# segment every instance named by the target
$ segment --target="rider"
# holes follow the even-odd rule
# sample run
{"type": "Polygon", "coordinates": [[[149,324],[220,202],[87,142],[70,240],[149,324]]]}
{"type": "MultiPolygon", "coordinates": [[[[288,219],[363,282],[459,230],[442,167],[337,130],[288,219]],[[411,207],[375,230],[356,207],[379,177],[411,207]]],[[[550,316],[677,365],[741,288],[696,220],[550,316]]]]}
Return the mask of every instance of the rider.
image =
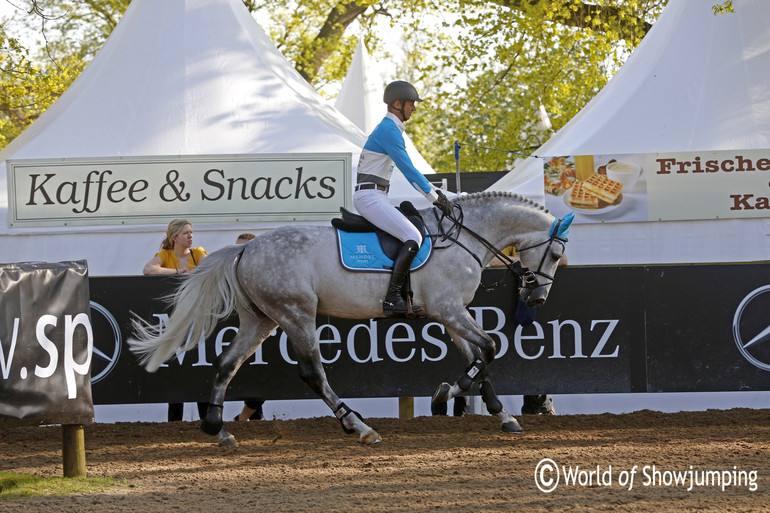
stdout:
{"type": "MultiPolygon", "coordinates": [[[[400,294],[408,271],[422,241],[422,234],[404,215],[389,202],[387,194],[394,165],[401,171],[411,185],[420,192],[446,215],[451,213],[452,205],[441,191],[433,187],[423,175],[414,166],[406,150],[403,136],[404,124],[416,109],[416,102],[422,102],[414,85],[404,81],[394,81],[386,86],[383,99],[387,107],[387,114],[369,136],[360,157],[357,173],[357,183],[353,197],[353,204],[360,215],[379,228],[404,242],[394,262],[390,281],[383,305],[384,315],[400,315],[408,312],[408,306],[400,294]]],[[[413,305],[411,311],[419,311],[422,307],[413,305]]]]}

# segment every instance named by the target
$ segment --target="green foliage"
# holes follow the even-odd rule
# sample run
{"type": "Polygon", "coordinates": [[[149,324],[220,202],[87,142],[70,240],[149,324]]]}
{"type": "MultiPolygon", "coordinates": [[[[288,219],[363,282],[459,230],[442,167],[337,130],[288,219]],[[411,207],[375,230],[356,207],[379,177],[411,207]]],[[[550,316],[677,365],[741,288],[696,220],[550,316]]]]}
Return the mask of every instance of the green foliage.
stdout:
{"type": "Polygon", "coordinates": [[[336,94],[349,66],[359,38],[363,38],[368,48],[373,48],[382,44],[373,29],[375,18],[385,12],[375,7],[374,0],[364,0],[348,3],[335,3],[323,0],[304,0],[287,2],[283,0],[263,0],[246,3],[258,22],[285,57],[321,92],[329,87],[328,97],[336,94]]]}
{"type": "MultiPolygon", "coordinates": [[[[521,2],[516,8],[508,8],[478,0],[462,0],[462,12],[455,23],[457,48],[453,53],[442,55],[444,65],[451,70],[423,113],[420,125],[413,137],[426,158],[439,171],[454,170],[452,141],[528,154],[568,121],[601,89],[639,43],[649,27],[647,22],[655,19],[664,5],[659,1],[605,1],[589,7],[578,0],[544,0],[537,2],[521,2]],[[553,131],[538,130],[536,111],[542,101],[553,124],[553,131]],[[429,143],[430,139],[444,141],[437,147],[429,143]]],[[[462,171],[509,170],[516,155],[470,148],[461,152],[462,171]]]]}
{"type": "Polygon", "coordinates": [[[18,39],[8,36],[4,28],[0,28],[0,84],[0,148],[4,147],[45,111],[66,89],[82,70],[84,63],[75,56],[67,55],[61,61],[59,66],[42,67],[30,58],[29,51],[20,44],[18,39]]]}
{"type": "MultiPolygon", "coordinates": [[[[471,145],[529,153],[578,112],[607,82],[637,45],[661,11],[667,0],[400,0],[361,0],[345,2],[322,0],[242,0],[278,48],[306,79],[327,98],[334,98],[347,71],[358,40],[362,37],[373,60],[387,59],[389,52],[398,52],[394,60],[405,63],[391,77],[413,82],[426,100],[409,124],[409,133],[419,149],[437,171],[454,171],[452,144],[456,140],[471,145]],[[542,101],[554,124],[553,131],[539,130],[535,113],[542,101]],[[378,28],[384,19],[404,38],[400,45],[387,40],[378,28]]],[[[4,146],[56,99],[97,52],[126,8],[130,0],[15,0],[32,8],[18,16],[47,43],[39,55],[32,56],[12,38],[0,32],[3,46],[0,103],[0,147],[4,146]]],[[[476,149],[463,151],[463,171],[509,169],[514,157],[505,152],[476,149]]]]}
{"type": "MultiPolygon", "coordinates": [[[[473,145],[527,153],[547,140],[553,131],[537,130],[535,111],[542,101],[557,131],[606,84],[644,36],[664,6],[667,0],[604,0],[595,3],[576,0],[439,0],[432,2],[419,0],[374,4],[367,0],[358,5],[366,8],[344,35],[333,53],[308,78],[317,89],[333,97],[346,72],[358,37],[364,37],[368,51],[377,61],[385,56],[387,46],[376,32],[376,21],[384,16],[404,34],[405,42],[399,50],[406,58],[403,67],[394,70],[392,77],[414,82],[426,101],[409,123],[408,131],[418,148],[437,171],[454,171],[453,142],[457,140],[473,145]]],[[[315,0],[286,5],[280,0],[264,0],[257,3],[257,18],[287,58],[301,69],[310,69],[313,45],[321,27],[331,16],[332,3],[315,0]]],[[[514,158],[503,151],[463,150],[463,171],[509,169],[514,158]]]]}
{"type": "Polygon", "coordinates": [[[0,119],[0,149],[4,147],[40,116],[49,106],[53,104],[78,76],[109,35],[117,22],[115,9],[125,9],[130,0],[63,0],[57,1],[27,0],[14,2],[19,8],[11,21],[5,21],[0,29],[0,119]],[[20,26],[29,33],[36,35],[40,45],[36,55],[21,44],[18,38],[11,35],[8,28],[13,25],[20,26]]]}

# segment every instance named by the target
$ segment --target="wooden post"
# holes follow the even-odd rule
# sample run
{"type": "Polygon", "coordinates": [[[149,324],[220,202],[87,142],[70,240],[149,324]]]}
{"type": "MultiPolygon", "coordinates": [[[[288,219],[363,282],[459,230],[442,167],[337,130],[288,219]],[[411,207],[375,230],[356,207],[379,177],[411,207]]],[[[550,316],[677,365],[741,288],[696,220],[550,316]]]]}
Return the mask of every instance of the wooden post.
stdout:
{"type": "Polygon", "coordinates": [[[414,418],[414,397],[399,397],[399,418],[405,419],[409,419],[414,418]]]}
{"type": "Polygon", "coordinates": [[[84,444],[84,429],[83,425],[62,425],[62,439],[63,469],[64,477],[86,477],[85,447],[84,444]]]}

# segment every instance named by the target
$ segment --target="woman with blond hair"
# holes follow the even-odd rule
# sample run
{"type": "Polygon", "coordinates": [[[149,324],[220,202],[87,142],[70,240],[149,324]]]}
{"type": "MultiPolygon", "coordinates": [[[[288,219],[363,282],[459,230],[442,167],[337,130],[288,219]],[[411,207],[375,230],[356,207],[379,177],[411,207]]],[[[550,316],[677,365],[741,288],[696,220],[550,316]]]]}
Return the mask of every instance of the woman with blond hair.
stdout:
{"type": "Polygon", "coordinates": [[[175,219],[169,223],[165,237],[161,243],[160,250],[144,267],[143,275],[183,274],[191,271],[206,258],[207,253],[203,247],[192,248],[193,238],[193,231],[191,223],[184,219],[175,219]]]}
{"type": "MultiPolygon", "coordinates": [[[[203,247],[192,248],[193,238],[193,232],[191,223],[184,219],[175,219],[168,224],[166,235],[161,244],[160,251],[144,266],[143,275],[159,275],[182,274],[190,272],[207,257],[207,253],[203,247]]],[[[178,421],[183,419],[183,403],[169,403],[168,414],[168,421],[178,421]]],[[[198,408],[200,419],[204,418],[209,403],[203,402],[198,402],[198,408]]]]}

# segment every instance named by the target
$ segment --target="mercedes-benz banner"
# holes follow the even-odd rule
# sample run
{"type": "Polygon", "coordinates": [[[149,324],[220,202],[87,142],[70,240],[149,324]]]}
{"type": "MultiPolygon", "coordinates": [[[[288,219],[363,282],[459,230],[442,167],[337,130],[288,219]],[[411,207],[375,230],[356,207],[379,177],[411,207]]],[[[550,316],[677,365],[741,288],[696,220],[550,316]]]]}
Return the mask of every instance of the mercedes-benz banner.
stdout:
{"type": "MultiPolygon", "coordinates": [[[[524,326],[516,324],[516,290],[512,278],[502,270],[487,270],[469,310],[476,320],[500,347],[496,361],[488,368],[496,391],[501,394],[667,392],[770,390],[770,264],[593,267],[560,267],[546,304],[535,312],[534,321],[524,326]],[[484,287],[504,279],[500,286],[484,287]]],[[[186,353],[179,353],[154,373],[146,372],[127,348],[132,313],[159,327],[167,321],[170,309],[160,298],[174,289],[175,278],[137,276],[90,278],[91,310],[95,343],[92,367],[94,400],[98,404],[208,400],[215,372],[215,361],[236,334],[239,325],[235,316],[219,324],[205,343],[186,353]]],[[[347,320],[319,316],[316,330],[329,383],[341,397],[430,396],[442,381],[454,381],[466,368],[444,327],[429,319],[377,319],[347,320]]],[[[278,329],[241,367],[228,390],[228,399],[292,399],[316,397],[301,379],[287,337],[278,329]]]]}

